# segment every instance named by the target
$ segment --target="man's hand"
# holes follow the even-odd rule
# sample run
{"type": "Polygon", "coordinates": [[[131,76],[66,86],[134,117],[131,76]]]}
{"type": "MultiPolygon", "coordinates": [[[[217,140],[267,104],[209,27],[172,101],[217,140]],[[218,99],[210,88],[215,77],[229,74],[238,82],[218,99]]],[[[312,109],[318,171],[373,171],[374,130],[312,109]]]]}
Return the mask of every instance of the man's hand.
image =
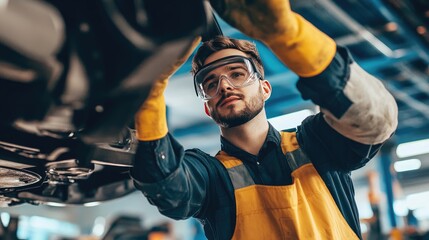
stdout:
{"type": "Polygon", "coordinates": [[[329,64],[333,58],[336,52],[336,45],[334,41],[299,15],[291,11],[289,0],[210,0],[213,7],[224,20],[244,33],[249,36],[262,41],[268,45],[273,51],[289,68],[300,76],[305,77],[311,77],[320,74],[329,64]]]}
{"type": "Polygon", "coordinates": [[[160,139],[166,135],[168,131],[166,116],[166,109],[164,96],[164,92],[167,86],[169,77],[174,74],[177,69],[187,60],[201,40],[198,36],[191,45],[175,63],[164,71],[153,85],[148,97],[135,116],[135,126],[137,133],[137,138],[142,141],[148,141],[160,139]]]}
{"type": "Polygon", "coordinates": [[[224,20],[250,37],[264,41],[270,41],[271,38],[286,35],[295,36],[297,30],[296,25],[296,21],[290,8],[289,1],[283,0],[255,0],[251,1],[247,0],[210,0],[213,7],[224,20]]]}

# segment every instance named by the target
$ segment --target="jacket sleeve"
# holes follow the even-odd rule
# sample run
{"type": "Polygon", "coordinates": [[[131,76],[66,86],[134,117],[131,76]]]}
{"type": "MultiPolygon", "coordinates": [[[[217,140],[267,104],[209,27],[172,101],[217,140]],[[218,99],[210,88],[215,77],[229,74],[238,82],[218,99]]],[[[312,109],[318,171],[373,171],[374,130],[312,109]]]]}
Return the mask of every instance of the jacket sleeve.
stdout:
{"type": "Polygon", "coordinates": [[[381,143],[387,140],[397,128],[397,116],[398,112],[396,103],[392,95],[387,91],[382,82],[362,69],[357,63],[353,61],[349,53],[345,48],[338,46],[336,55],[327,69],[317,76],[308,78],[301,77],[297,84],[297,86],[304,99],[310,99],[315,103],[320,106],[326,121],[330,126],[342,135],[350,139],[363,144],[373,145],[381,143]]]}
{"type": "Polygon", "coordinates": [[[382,144],[368,145],[357,142],[342,135],[328,125],[322,112],[305,119],[297,129],[297,138],[300,146],[309,157],[317,169],[322,172],[337,170],[345,172],[349,172],[364,166],[368,161],[374,157],[381,148],[382,144]]]}
{"type": "Polygon", "coordinates": [[[166,136],[158,140],[145,142],[140,141],[136,154],[133,168],[130,173],[134,181],[136,188],[142,191],[152,205],[156,205],[161,213],[166,216],[176,219],[184,219],[199,214],[204,204],[209,186],[207,167],[202,162],[203,155],[190,151],[185,152],[180,144],[168,133],[166,136]]]}

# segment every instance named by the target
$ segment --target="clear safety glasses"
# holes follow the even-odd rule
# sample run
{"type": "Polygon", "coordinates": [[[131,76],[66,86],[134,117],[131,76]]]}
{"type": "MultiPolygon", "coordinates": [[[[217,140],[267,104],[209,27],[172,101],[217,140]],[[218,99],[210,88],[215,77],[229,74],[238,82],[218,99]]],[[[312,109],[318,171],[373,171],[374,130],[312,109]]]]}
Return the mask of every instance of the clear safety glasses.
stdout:
{"type": "Polygon", "coordinates": [[[215,61],[205,66],[196,73],[194,77],[194,83],[197,96],[204,100],[208,100],[214,97],[218,94],[221,81],[223,79],[227,81],[229,85],[235,88],[240,88],[251,85],[257,80],[262,78],[251,59],[241,56],[229,56],[215,61]]]}

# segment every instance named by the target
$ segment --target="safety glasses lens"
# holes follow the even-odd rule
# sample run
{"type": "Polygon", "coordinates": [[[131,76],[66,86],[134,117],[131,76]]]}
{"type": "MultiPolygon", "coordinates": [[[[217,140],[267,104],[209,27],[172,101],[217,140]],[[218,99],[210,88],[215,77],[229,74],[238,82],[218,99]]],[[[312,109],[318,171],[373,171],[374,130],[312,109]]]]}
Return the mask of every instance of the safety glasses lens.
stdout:
{"type": "Polygon", "coordinates": [[[219,84],[221,84],[221,80],[226,80],[228,84],[235,88],[243,87],[249,85],[254,82],[257,78],[255,76],[256,74],[252,62],[248,59],[244,57],[240,56],[234,56],[221,59],[209,64],[203,68],[196,74],[194,79],[197,87],[197,93],[201,98],[205,99],[209,99],[217,95],[219,87],[219,84]]]}

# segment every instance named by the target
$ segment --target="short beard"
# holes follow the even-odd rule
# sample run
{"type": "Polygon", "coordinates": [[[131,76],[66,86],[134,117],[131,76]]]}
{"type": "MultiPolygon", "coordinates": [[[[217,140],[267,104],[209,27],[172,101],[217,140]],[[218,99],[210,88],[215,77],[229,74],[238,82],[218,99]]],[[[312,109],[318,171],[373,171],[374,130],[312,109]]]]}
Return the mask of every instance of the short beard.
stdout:
{"type": "Polygon", "coordinates": [[[264,101],[263,96],[261,91],[262,89],[260,85],[260,90],[258,95],[253,97],[249,102],[250,103],[245,103],[245,108],[238,113],[233,115],[222,116],[217,112],[215,111],[211,113],[212,119],[220,126],[224,128],[231,128],[242,125],[242,124],[246,123],[251,120],[260,113],[263,109],[264,105],[264,101]]]}

